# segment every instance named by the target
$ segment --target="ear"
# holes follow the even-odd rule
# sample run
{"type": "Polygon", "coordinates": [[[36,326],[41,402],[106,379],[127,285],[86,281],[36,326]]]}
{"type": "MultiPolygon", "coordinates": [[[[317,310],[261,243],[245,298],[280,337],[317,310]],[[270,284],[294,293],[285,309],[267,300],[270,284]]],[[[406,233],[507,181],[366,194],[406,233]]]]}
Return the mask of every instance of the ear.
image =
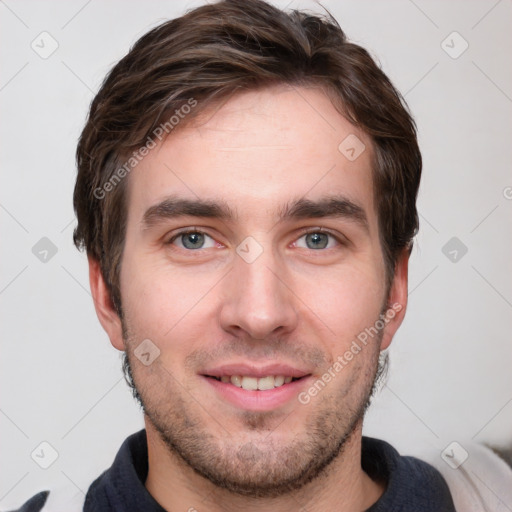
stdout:
{"type": "Polygon", "coordinates": [[[393,279],[390,290],[388,300],[388,309],[386,313],[386,317],[388,321],[384,330],[380,349],[384,350],[389,347],[394,336],[401,324],[405,315],[408,297],[408,272],[409,250],[404,249],[397,260],[393,279]]]}
{"type": "Polygon", "coordinates": [[[102,274],[99,262],[94,258],[88,255],[89,271],[89,276],[90,286],[93,298],[96,313],[101,324],[108,335],[113,346],[119,350],[124,351],[125,349],[123,338],[121,321],[117,312],[113,304],[108,290],[102,274]]]}

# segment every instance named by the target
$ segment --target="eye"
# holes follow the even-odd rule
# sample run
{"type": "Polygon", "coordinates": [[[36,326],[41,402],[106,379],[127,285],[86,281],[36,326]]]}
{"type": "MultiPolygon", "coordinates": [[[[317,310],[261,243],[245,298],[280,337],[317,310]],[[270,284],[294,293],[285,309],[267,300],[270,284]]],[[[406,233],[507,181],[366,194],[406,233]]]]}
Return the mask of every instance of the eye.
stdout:
{"type": "MultiPolygon", "coordinates": [[[[188,229],[174,234],[166,243],[166,245],[173,245],[185,250],[193,251],[195,250],[212,248],[217,247],[218,243],[209,235],[198,229],[188,229]]],[[[321,228],[315,228],[305,232],[292,244],[297,247],[314,250],[330,249],[343,244],[339,237],[321,228]]]]}
{"type": "Polygon", "coordinates": [[[329,249],[341,244],[339,238],[332,234],[321,229],[316,228],[313,230],[311,230],[303,234],[295,243],[297,247],[316,250],[321,249],[329,249]],[[300,245],[299,241],[303,239],[305,240],[305,245],[300,245]]]}
{"type": "Polygon", "coordinates": [[[187,230],[176,234],[166,243],[170,245],[175,245],[174,243],[175,241],[180,242],[176,245],[183,249],[195,250],[199,249],[203,249],[215,247],[216,243],[214,239],[205,233],[201,231],[197,230],[187,230]]]}

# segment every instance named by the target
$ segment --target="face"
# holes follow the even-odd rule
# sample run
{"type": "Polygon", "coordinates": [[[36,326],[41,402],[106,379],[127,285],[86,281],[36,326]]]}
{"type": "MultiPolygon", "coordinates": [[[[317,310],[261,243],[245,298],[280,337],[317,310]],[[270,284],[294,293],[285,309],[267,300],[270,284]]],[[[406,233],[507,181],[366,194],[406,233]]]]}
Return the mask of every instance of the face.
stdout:
{"type": "Polygon", "coordinates": [[[157,431],[171,453],[217,485],[248,496],[272,496],[299,487],[324,471],[342,450],[345,441],[359,428],[375,377],[380,348],[386,348],[401,320],[402,312],[381,319],[387,305],[398,301],[404,308],[404,272],[397,271],[389,295],[372,189],[371,141],[337,112],[320,89],[291,89],[284,86],[244,93],[232,98],[219,109],[172,134],[134,169],[129,177],[127,230],[120,277],[123,323],[102,320],[115,347],[127,350],[133,377],[144,406],[147,424],[157,431]],[[339,145],[349,134],[367,147],[356,159],[339,145]]]}

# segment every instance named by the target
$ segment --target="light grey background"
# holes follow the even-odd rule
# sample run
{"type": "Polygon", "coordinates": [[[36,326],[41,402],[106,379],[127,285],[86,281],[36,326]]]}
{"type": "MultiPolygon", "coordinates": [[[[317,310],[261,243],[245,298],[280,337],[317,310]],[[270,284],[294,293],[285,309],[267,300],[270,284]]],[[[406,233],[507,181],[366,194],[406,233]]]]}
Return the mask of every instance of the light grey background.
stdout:
{"type": "MultiPolygon", "coordinates": [[[[390,376],[367,417],[365,433],[388,440],[405,453],[416,453],[424,444],[442,451],[451,441],[470,439],[505,447],[512,445],[512,314],[512,148],[512,69],[510,64],[512,1],[374,1],[324,1],[349,37],[370,50],[406,98],[417,121],[425,171],[418,201],[422,224],[410,264],[410,300],[406,320],[392,344],[390,376]],[[458,247],[442,248],[454,236],[468,248],[464,256],[458,247]],[[454,59],[466,42],[470,47],[454,59]]],[[[143,426],[141,414],[122,378],[119,353],[113,349],[96,318],[89,290],[86,258],[72,246],[73,215],[74,152],[89,104],[108,70],[146,30],[201,3],[178,1],[1,1],[0,6],[1,61],[0,68],[1,169],[0,210],[1,236],[0,301],[1,312],[0,425],[1,438],[0,509],[18,506],[38,490],[69,484],[84,490],[109,465],[124,438],[143,426]],[[40,468],[30,455],[45,440],[58,452],[58,459],[47,469],[40,468]],[[46,255],[37,244],[43,236],[51,240],[58,252],[46,255]],[[53,43],[44,30],[59,44],[57,50],[45,60],[31,48],[48,51],[53,43]]],[[[276,5],[314,8],[313,2],[280,2],[276,5]]]]}

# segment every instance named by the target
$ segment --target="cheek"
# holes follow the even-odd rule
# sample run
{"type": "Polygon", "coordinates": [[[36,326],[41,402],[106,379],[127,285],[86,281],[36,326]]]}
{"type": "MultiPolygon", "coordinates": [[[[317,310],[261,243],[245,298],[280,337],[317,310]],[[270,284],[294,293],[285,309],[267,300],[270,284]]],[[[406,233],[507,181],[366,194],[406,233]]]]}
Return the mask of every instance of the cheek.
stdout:
{"type": "Polygon", "coordinates": [[[134,334],[152,339],[160,339],[167,326],[167,330],[171,327],[172,311],[169,306],[179,295],[176,290],[171,288],[168,282],[160,279],[156,271],[142,261],[138,262],[135,257],[125,257],[123,263],[120,277],[122,302],[124,314],[134,334]]]}
{"type": "Polygon", "coordinates": [[[189,270],[164,269],[150,262],[145,263],[142,258],[136,265],[134,261],[127,261],[121,281],[122,285],[122,299],[124,312],[133,334],[138,341],[148,338],[158,345],[164,358],[170,353],[172,360],[178,360],[195,348],[196,344],[204,343],[208,325],[211,325],[211,302],[214,296],[212,291],[219,276],[208,274],[200,275],[189,270]]]}
{"type": "Polygon", "coordinates": [[[297,295],[302,298],[308,307],[304,310],[304,314],[311,318],[311,322],[320,322],[329,328],[325,331],[330,346],[329,351],[337,354],[354,340],[357,335],[373,325],[378,318],[384,301],[384,284],[378,271],[373,267],[368,266],[357,269],[343,269],[338,272],[330,273],[328,278],[320,274],[300,280],[297,289],[297,295]]]}

